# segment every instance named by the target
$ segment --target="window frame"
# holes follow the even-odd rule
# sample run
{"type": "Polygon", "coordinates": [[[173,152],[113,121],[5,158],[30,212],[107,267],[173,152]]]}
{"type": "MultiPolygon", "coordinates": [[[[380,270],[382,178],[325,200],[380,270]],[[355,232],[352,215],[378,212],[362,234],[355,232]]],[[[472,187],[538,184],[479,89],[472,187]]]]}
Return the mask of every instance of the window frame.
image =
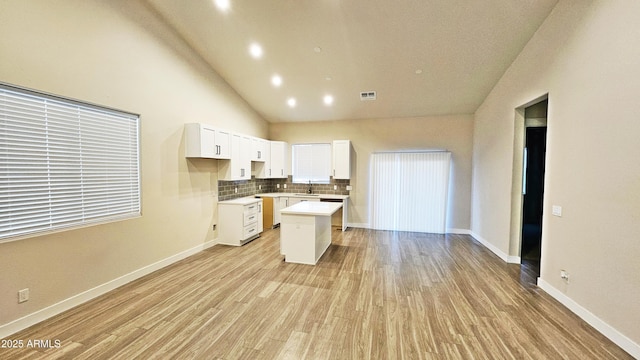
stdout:
{"type": "MultiPolygon", "coordinates": [[[[303,184],[331,184],[332,151],[332,143],[299,143],[292,145],[292,153],[291,157],[292,163],[292,183],[303,184]],[[326,179],[322,178],[323,179],[316,178],[312,172],[302,175],[296,175],[296,172],[299,170],[296,165],[296,148],[301,146],[311,146],[313,152],[313,146],[324,146],[328,147],[328,153],[326,175],[326,179]]],[[[313,164],[311,167],[313,168],[313,164]]]]}
{"type": "Polygon", "coordinates": [[[9,242],[69,230],[140,217],[142,212],[140,125],[140,115],[133,113],[0,82],[0,243],[9,242]],[[34,208],[48,209],[49,217],[46,210],[30,209],[32,203],[34,208]],[[17,189],[28,189],[19,195],[17,189]]]}

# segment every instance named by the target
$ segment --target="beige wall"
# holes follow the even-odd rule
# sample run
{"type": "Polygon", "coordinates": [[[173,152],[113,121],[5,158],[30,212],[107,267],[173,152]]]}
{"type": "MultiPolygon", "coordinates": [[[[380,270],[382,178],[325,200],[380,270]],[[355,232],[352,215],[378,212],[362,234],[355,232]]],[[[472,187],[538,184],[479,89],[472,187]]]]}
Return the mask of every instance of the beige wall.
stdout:
{"type": "Polygon", "coordinates": [[[141,114],[142,217],[134,219],[0,244],[0,326],[163,259],[214,240],[217,234],[210,230],[216,216],[217,166],[215,161],[187,161],[184,157],[182,135],[184,122],[205,122],[252,135],[267,137],[268,125],[228,85],[151,13],[134,2],[122,0],[96,1],[0,1],[0,81],[141,114]],[[24,304],[17,304],[17,290],[30,287],[31,299],[24,304]]]}
{"type": "Polygon", "coordinates": [[[309,142],[329,142],[333,140],[346,139],[351,140],[355,153],[355,165],[351,181],[353,188],[350,194],[351,202],[349,217],[349,222],[365,226],[369,223],[368,211],[369,158],[373,152],[380,151],[427,149],[446,149],[452,152],[452,165],[453,165],[449,213],[447,228],[468,230],[470,225],[471,168],[473,121],[472,115],[454,115],[429,117],[389,119],[359,120],[295,123],[275,123],[270,126],[270,139],[287,141],[291,144],[309,142]]]}
{"type": "Polygon", "coordinates": [[[515,109],[545,94],[549,93],[547,160],[545,183],[541,279],[562,297],[593,315],[636,344],[640,343],[640,265],[640,163],[637,159],[640,128],[637,111],[640,85],[640,2],[616,0],[607,1],[561,0],[557,6],[475,114],[473,172],[472,231],[505,253],[518,248],[510,245],[512,189],[515,120],[519,117],[515,109]],[[563,206],[563,217],[551,216],[551,205],[563,206]],[[565,283],[560,277],[560,269],[570,272],[570,283],[565,283]]]}

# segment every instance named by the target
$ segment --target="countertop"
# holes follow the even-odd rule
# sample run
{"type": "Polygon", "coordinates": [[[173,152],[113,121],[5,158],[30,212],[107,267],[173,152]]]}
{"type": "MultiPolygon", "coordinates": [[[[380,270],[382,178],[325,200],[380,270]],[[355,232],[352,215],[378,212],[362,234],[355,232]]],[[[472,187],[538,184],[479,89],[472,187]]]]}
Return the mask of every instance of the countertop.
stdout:
{"type": "Polygon", "coordinates": [[[230,204],[247,205],[261,201],[261,199],[257,198],[254,196],[249,196],[251,197],[246,197],[238,198],[230,200],[220,201],[219,204],[230,204]]]}
{"type": "Polygon", "coordinates": [[[299,215],[322,216],[330,216],[342,207],[342,203],[338,202],[316,202],[304,201],[281,210],[281,214],[286,215],[299,215]]]}
{"type": "Polygon", "coordinates": [[[338,199],[343,200],[349,198],[349,195],[324,194],[312,194],[290,193],[264,193],[262,194],[256,194],[255,197],[270,197],[274,198],[285,197],[313,198],[326,199],[338,199]]]}

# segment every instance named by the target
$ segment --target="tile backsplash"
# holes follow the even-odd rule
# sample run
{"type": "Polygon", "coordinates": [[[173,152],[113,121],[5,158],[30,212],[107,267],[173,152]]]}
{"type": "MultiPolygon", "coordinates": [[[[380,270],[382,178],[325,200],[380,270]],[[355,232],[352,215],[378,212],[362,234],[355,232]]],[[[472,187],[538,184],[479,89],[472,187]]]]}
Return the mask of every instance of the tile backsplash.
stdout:
{"type": "MultiPolygon", "coordinates": [[[[309,186],[308,184],[293,183],[291,175],[286,179],[257,179],[253,176],[251,180],[233,181],[218,181],[218,195],[219,201],[229,200],[237,198],[249,196],[262,193],[307,193],[309,186]],[[286,183],[286,189],[283,187],[286,183]],[[280,188],[276,187],[280,184],[280,188]]],[[[336,180],[331,177],[330,184],[312,184],[312,192],[316,194],[326,194],[349,195],[349,191],[345,187],[350,184],[350,180],[336,180]],[[334,191],[334,186],[338,187],[334,191]]]]}
{"type": "Polygon", "coordinates": [[[257,179],[253,176],[251,180],[231,181],[218,181],[218,195],[219,201],[229,200],[261,193],[271,193],[275,192],[276,184],[272,181],[275,179],[257,179]]]}

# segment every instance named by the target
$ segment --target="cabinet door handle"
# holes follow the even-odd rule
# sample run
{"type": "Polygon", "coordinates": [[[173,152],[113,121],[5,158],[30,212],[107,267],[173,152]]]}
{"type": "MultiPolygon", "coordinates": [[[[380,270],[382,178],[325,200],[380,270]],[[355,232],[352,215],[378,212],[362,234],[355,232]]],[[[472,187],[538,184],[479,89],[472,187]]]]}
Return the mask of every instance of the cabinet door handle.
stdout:
{"type": "Polygon", "coordinates": [[[269,169],[269,176],[273,175],[272,174],[271,169],[269,169]]]}
{"type": "Polygon", "coordinates": [[[262,158],[261,157],[261,151],[258,151],[258,159],[262,158]]]}
{"type": "Polygon", "coordinates": [[[283,169],[281,169],[281,175],[283,175],[283,169]]]}

